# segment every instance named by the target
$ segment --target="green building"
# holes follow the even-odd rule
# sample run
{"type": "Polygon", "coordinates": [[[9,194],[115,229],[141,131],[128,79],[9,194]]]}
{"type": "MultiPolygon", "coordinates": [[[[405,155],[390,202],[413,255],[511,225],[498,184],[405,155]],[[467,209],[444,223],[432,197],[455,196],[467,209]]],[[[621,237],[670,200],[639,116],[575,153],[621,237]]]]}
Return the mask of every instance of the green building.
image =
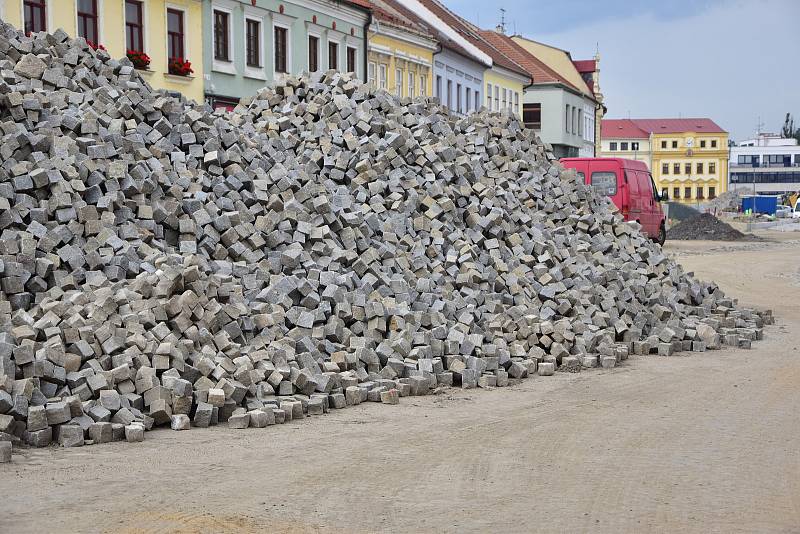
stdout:
{"type": "Polygon", "coordinates": [[[231,108],[236,105],[241,97],[254,94],[269,82],[282,76],[333,69],[356,73],[359,78],[365,79],[366,65],[366,30],[371,19],[369,5],[365,0],[203,0],[203,13],[204,83],[206,100],[213,106],[231,108]]]}

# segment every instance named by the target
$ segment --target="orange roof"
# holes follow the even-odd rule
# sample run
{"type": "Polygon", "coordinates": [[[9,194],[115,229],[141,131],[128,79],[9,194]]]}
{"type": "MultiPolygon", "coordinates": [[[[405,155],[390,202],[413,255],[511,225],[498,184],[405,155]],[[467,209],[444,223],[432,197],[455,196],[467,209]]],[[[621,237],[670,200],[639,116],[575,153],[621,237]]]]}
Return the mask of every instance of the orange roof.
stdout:
{"type": "Polygon", "coordinates": [[[428,39],[434,40],[435,38],[431,32],[423,25],[412,19],[407,13],[404,7],[395,0],[370,0],[372,8],[373,16],[380,21],[407,31],[410,31],[428,39]]]}
{"type": "Polygon", "coordinates": [[[506,55],[483,37],[484,31],[478,28],[454,13],[447,8],[437,0],[420,0],[418,1],[470,43],[492,58],[493,63],[501,67],[521,75],[526,76],[530,75],[525,68],[506,55]]]}
{"type": "Polygon", "coordinates": [[[670,119],[603,119],[601,126],[601,136],[605,138],[647,138],[652,134],[671,134],[688,132],[701,133],[727,133],[709,118],[672,118],[670,119]]]}
{"type": "Polygon", "coordinates": [[[580,93],[584,92],[552,69],[514,41],[511,37],[492,31],[481,31],[484,38],[491,40],[492,44],[517,63],[521,65],[528,73],[532,77],[534,85],[548,83],[560,83],[580,93]]]}

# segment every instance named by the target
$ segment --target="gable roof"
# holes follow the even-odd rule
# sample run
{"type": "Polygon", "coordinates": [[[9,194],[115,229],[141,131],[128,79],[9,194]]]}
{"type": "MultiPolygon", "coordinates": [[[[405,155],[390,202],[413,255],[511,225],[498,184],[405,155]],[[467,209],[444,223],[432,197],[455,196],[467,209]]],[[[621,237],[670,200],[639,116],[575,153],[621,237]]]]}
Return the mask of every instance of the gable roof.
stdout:
{"type": "Polygon", "coordinates": [[[561,84],[574,91],[580,93],[586,93],[569,81],[514,41],[511,37],[492,31],[482,31],[482,35],[506,55],[523,67],[532,78],[533,85],[544,84],[561,84]]]}
{"type": "Polygon", "coordinates": [[[530,76],[526,69],[504,54],[483,37],[483,30],[475,26],[451,11],[438,0],[418,0],[423,5],[457,32],[465,39],[478,48],[492,59],[493,64],[523,76],[530,76]]]}
{"type": "Polygon", "coordinates": [[[648,138],[652,134],[671,134],[688,132],[701,133],[727,133],[709,118],[680,118],[678,119],[603,119],[601,125],[601,137],[613,139],[634,138],[648,138]]]}
{"type": "Polygon", "coordinates": [[[595,72],[596,68],[596,62],[593,58],[589,60],[574,60],[572,61],[576,69],[580,73],[588,73],[595,72]]]}
{"type": "Polygon", "coordinates": [[[645,139],[649,138],[650,133],[637,126],[635,122],[630,119],[603,119],[601,123],[601,138],[608,139],[645,139]]]}
{"type": "Polygon", "coordinates": [[[572,86],[576,88],[582,93],[594,99],[594,90],[589,86],[581,72],[579,72],[569,52],[554,46],[536,41],[520,35],[513,35],[512,40],[529,53],[535,56],[543,63],[559,74],[560,77],[568,81],[572,86]]]}
{"type": "Polygon", "coordinates": [[[685,132],[706,133],[728,133],[710,119],[706,118],[668,118],[666,119],[632,119],[638,127],[653,134],[666,133],[681,133],[685,132]]]}
{"type": "Polygon", "coordinates": [[[431,32],[428,27],[420,23],[419,19],[415,19],[408,14],[404,7],[395,0],[368,0],[372,8],[373,15],[379,22],[417,35],[435,41],[435,37],[431,32]]]}

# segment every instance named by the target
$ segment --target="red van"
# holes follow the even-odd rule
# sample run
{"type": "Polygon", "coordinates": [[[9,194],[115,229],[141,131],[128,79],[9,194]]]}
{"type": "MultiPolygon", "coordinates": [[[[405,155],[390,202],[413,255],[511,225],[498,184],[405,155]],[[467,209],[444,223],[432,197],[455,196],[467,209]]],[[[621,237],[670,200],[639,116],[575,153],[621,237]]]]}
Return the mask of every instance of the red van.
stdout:
{"type": "Polygon", "coordinates": [[[626,220],[634,220],[640,223],[645,234],[662,245],[666,238],[665,215],[659,202],[668,200],[659,195],[647,166],[643,162],[619,158],[564,158],[559,161],[567,168],[576,170],[580,178],[593,187],[598,192],[611,198],[626,220]]]}

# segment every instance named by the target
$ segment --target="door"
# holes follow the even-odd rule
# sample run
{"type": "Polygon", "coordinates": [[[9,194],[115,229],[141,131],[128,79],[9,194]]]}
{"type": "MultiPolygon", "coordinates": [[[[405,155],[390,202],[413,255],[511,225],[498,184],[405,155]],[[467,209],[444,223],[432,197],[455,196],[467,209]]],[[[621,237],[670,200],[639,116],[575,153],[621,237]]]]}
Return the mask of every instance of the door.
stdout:
{"type": "Polygon", "coordinates": [[[648,193],[647,197],[644,201],[647,206],[646,210],[647,214],[646,218],[647,222],[647,234],[654,239],[658,237],[660,226],[663,219],[663,212],[661,208],[659,196],[654,182],[650,173],[641,171],[643,189],[646,183],[648,193]]]}
{"type": "Polygon", "coordinates": [[[627,184],[628,192],[629,215],[626,219],[637,221],[644,226],[645,204],[643,200],[644,197],[641,190],[641,180],[636,170],[624,169],[625,176],[625,180],[627,184]]]}

